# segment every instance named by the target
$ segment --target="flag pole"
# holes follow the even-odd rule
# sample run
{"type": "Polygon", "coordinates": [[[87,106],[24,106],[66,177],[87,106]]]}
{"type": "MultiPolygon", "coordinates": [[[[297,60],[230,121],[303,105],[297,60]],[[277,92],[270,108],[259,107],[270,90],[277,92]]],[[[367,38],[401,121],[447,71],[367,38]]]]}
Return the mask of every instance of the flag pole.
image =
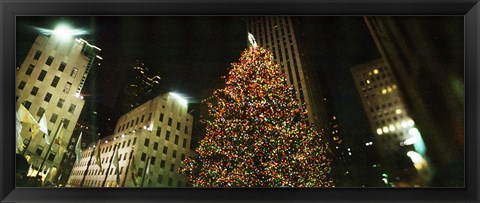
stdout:
{"type": "Polygon", "coordinates": [[[145,170],[143,171],[142,180],[141,187],[143,187],[144,183],[145,176],[147,169],[150,164],[150,156],[148,156],[147,159],[148,160],[144,163],[146,163],[145,170]]]}
{"type": "MultiPolygon", "coordinates": [[[[50,152],[54,142],[60,129],[63,125],[64,118],[62,118],[59,126],[57,129],[56,133],[55,133],[54,137],[49,145],[48,150],[47,148],[47,152],[39,168],[40,170],[44,165],[46,160],[50,152]]],[[[38,169],[37,172],[36,176],[38,176],[38,175],[40,171],[38,169]]]]}
{"type": "Polygon", "coordinates": [[[31,136],[26,146],[25,147],[25,148],[22,153],[22,156],[24,156],[30,144],[33,137],[34,136],[31,136]]]}
{"type": "Polygon", "coordinates": [[[87,164],[86,170],[84,172],[83,177],[80,184],[80,187],[83,187],[84,182],[89,169],[89,167],[91,163],[92,158],[94,154],[94,151],[96,147],[95,145],[91,152],[89,160],[87,164]]]}
{"type": "Polygon", "coordinates": [[[111,159],[108,167],[106,171],[105,178],[102,184],[102,187],[105,187],[106,179],[107,181],[109,171],[113,161],[113,158],[117,149],[117,145],[119,144],[115,143],[114,147],[113,156],[112,154],[111,159]]]}
{"type": "Polygon", "coordinates": [[[123,182],[122,187],[125,187],[125,182],[126,184],[127,177],[129,173],[127,172],[129,172],[129,168],[131,163],[131,160],[133,156],[134,152],[134,148],[132,145],[132,150],[130,156],[129,155],[129,160],[125,173],[124,181],[123,182]]]}

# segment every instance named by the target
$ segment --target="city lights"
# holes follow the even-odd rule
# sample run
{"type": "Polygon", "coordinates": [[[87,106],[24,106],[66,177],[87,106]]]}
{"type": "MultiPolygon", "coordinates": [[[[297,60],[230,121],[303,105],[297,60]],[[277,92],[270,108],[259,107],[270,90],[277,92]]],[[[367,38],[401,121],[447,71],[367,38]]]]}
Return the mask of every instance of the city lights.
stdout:
{"type": "Polygon", "coordinates": [[[183,98],[183,97],[176,93],[170,92],[169,94],[173,96],[177,101],[181,103],[181,104],[186,106],[188,104],[187,100],[183,98]]]}

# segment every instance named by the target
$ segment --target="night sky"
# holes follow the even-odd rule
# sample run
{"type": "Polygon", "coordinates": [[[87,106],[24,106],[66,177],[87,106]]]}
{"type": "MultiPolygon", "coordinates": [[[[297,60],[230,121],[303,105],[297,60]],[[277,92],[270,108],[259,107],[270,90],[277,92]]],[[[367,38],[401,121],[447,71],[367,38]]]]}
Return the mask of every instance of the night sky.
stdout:
{"type": "MultiPolygon", "coordinates": [[[[161,83],[166,89],[184,94],[191,102],[198,102],[205,90],[210,89],[214,81],[227,74],[231,63],[238,60],[242,51],[247,47],[246,23],[239,17],[17,17],[17,66],[20,65],[35,39],[38,32],[35,27],[53,29],[59,23],[64,22],[75,28],[81,28],[90,32],[86,35],[78,36],[103,49],[99,55],[104,59],[96,72],[96,87],[94,92],[90,92],[95,99],[89,100],[110,108],[115,107],[118,92],[124,78],[126,69],[138,59],[143,61],[147,67],[159,69],[162,77],[161,83]]],[[[363,163],[369,156],[359,150],[369,138],[370,130],[350,73],[350,68],[380,57],[362,17],[299,17],[300,23],[296,25],[296,34],[303,47],[303,53],[316,72],[316,76],[329,91],[332,107],[339,120],[340,128],[347,146],[352,148],[354,153],[359,152],[357,162],[363,163]]]]}

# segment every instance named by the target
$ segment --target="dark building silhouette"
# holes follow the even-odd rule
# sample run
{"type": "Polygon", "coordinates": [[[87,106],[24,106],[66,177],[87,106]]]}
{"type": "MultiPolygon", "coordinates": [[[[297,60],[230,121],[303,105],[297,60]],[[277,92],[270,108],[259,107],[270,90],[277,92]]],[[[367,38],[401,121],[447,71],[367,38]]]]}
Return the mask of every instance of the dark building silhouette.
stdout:
{"type": "Polygon", "coordinates": [[[136,60],[135,63],[129,66],[126,72],[125,82],[123,87],[121,88],[117,102],[117,108],[120,112],[120,114],[126,113],[147,101],[157,96],[161,93],[160,80],[160,74],[158,70],[147,66],[140,60],[136,60]]]}

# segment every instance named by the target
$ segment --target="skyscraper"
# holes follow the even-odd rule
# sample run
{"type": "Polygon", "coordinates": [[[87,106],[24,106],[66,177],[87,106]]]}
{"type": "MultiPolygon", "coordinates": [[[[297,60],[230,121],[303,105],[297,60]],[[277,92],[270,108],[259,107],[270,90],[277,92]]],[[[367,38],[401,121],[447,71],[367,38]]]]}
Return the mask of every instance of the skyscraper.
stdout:
{"type": "Polygon", "coordinates": [[[82,88],[90,70],[94,65],[96,60],[101,58],[97,54],[100,50],[99,48],[82,39],[67,36],[65,32],[56,32],[59,30],[46,34],[40,34],[36,39],[24,61],[16,73],[16,94],[17,110],[20,104],[24,105],[34,117],[38,121],[44,113],[47,119],[47,126],[50,137],[53,138],[58,133],[56,140],[51,142],[51,149],[41,134],[37,135],[33,138],[27,128],[23,128],[21,133],[25,146],[25,151],[21,152],[32,166],[32,168],[29,174],[37,175],[42,175],[47,181],[51,181],[58,171],[59,166],[66,148],[81,112],[85,103],[81,94],[82,88]]]}
{"type": "Polygon", "coordinates": [[[186,178],[178,172],[179,167],[183,167],[183,161],[190,153],[193,117],[187,112],[188,108],[186,101],[175,93],[168,93],[148,101],[120,117],[117,122],[114,134],[100,140],[100,146],[91,145],[83,151],[81,160],[75,164],[66,186],[99,187],[186,187],[186,178]],[[102,169],[99,168],[94,155],[95,147],[99,147],[102,169]],[[114,156],[118,152],[118,167],[116,167],[114,156]]]}
{"type": "Polygon", "coordinates": [[[151,99],[160,93],[160,73],[155,69],[153,69],[147,66],[140,60],[136,60],[134,64],[130,65],[127,71],[125,84],[122,88],[117,101],[118,104],[117,107],[120,108],[122,114],[128,112],[146,101],[151,99]]]}
{"type": "Polygon", "coordinates": [[[301,23],[300,19],[287,16],[257,16],[246,18],[247,24],[247,31],[253,34],[258,45],[266,48],[272,51],[275,61],[281,68],[287,79],[287,83],[293,87],[296,91],[296,96],[306,107],[308,114],[309,123],[313,125],[316,130],[324,134],[329,145],[331,157],[333,158],[332,175],[335,176],[336,185],[343,185],[349,170],[344,164],[348,158],[347,154],[348,152],[342,137],[339,132],[339,126],[338,121],[333,111],[333,107],[328,97],[330,95],[325,85],[318,76],[314,67],[318,67],[319,64],[313,64],[303,53],[301,39],[297,37],[303,31],[295,28],[299,22],[301,23]]]}
{"type": "Polygon", "coordinates": [[[424,186],[429,180],[431,174],[428,158],[425,153],[426,149],[422,136],[417,128],[408,108],[406,107],[402,93],[395,75],[389,67],[384,63],[382,59],[378,59],[352,68],[351,70],[356,87],[360,97],[371,128],[374,139],[365,143],[366,147],[376,147],[380,153],[381,159],[381,166],[384,171],[382,178],[387,185],[396,186],[413,186],[417,185],[424,186]]]}
{"type": "Polygon", "coordinates": [[[465,183],[465,156],[464,151],[465,133],[465,103],[469,101],[465,100],[465,69],[464,65],[465,57],[465,31],[464,27],[465,19],[461,16],[369,16],[364,18],[370,32],[384,61],[393,71],[402,83],[398,84],[403,90],[405,101],[415,119],[416,124],[424,136],[430,158],[437,171],[432,183],[433,186],[446,187],[463,187],[465,183]]]}

